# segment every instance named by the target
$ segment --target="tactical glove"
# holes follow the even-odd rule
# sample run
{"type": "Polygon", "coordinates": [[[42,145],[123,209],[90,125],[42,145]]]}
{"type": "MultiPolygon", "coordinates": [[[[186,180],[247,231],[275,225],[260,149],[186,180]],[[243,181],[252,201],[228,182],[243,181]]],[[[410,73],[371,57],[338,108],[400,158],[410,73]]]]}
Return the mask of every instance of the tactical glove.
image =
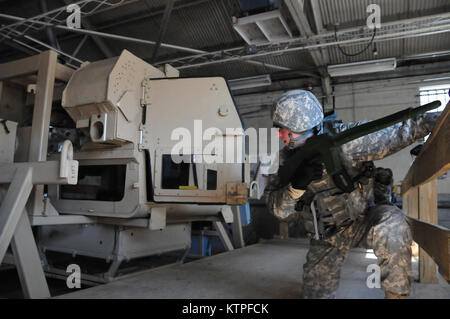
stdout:
{"type": "Polygon", "coordinates": [[[303,162],[297,169],[290,182],[293,188],[298,189],[305,190],[308,185],[314,180],[320,179],[322,177],[323,169],[322,162],[321,164],[320,160],[316,157],[303,162]]]}
{"type": "Polygon", "coordinates": [[[393,174],[391,169],[387,168],[382,168],[378,167],[380,168],[376,168],[374,176],[375,178],[375,182],[380,183],[384,185],[389,185],[393,184],[393,174]]]}
{"type": "Polygon", "coordinates": [[[392,205],[393,200],[394,200],[392,191],[393,187],[393,175],[390,169],[381,168],[377,168],[375,172],[374,189],[374,194],[375,204],[382,205],[380,204],[392,205]]]}

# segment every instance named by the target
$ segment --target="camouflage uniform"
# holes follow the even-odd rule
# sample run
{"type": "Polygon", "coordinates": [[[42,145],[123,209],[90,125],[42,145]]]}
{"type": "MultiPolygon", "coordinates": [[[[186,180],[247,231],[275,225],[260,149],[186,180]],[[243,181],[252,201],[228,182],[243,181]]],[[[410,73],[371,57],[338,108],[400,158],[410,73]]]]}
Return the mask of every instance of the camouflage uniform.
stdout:
{"type": "MultiPolygon", "coordinates": [[[[398,294],[409,294],[411,283],[411,233],[403,212],[398,208],[390,204],[390,195],[392,187],[392,172],[387,169],[376,169],[371,178],[361,178],[354,192],[344,193],[338,189],[324,168],[322,178],[311,182],[298,203],[303,204],[300,212],[295,211],[297,199],[291,199],[289,186],[278,188],[278,178],[276,174],[270,176],[270,181],[265,191],[265,197],[269,210],[281,220],[302,219],[306,229],[310,234],[314,233],[310,203],[316,208],[320,240],[312,239],[304,269],[303,282],[304,286],[303,293],[306,298],[332,298],[338,287],[341,267],[351,247],[372,248],[377,257],[381,272],[381,284],[383,289],[398,294]]],[[[345,144],[341,148],[341,161],[351,177],[359,176],[369,161],[379,160],[400,150],[430,133],[438,114],[429,113],[360,138],[345,144]]],[[[337,133],[363,123],[341,123],[336,121],[329,123],[329,130],[337,133]]],[[[280,154],[280,165],[289,156],[290,150],[284,148],[280,154]]]]}

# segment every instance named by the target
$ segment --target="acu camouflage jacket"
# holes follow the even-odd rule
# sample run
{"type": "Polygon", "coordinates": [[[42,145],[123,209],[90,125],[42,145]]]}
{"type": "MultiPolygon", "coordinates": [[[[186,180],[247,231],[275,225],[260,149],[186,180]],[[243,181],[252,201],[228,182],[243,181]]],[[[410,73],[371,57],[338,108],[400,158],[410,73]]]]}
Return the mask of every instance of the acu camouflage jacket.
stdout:
{"type": "MultiPolygon", "coordinates": [[[[306,191],[300,199],[308,204],[314,201],[317,214],[319,233],[323,237],[328,237],[337,231],[340,227],[344,227],[350,224],[365,212],[370,206],[375,204],[374,199],[374,179],[370,178],[365,181],[364,185],[360,183],[352,193],[344,193],[336,186],[324,168],[322,179],[313,181],[309,184],[306,191]]],[[[412,119],[395,125],[344,144],[341,148],[341,158],[344,166],[351,177],[357,176],[362,170],[365,162],[382,159],[408,146],[417,140],[424,137],[430,133],[438,117],[439,113],[427,113],[412,119]]],[[[269,211],[281,220],[288,221],[301,218],[307,231],[312,234],[314,230],[310,205],[304,205],[300,213],[295,210],[297,199],[292,199],[288,187],[278,188],[279,181],[277,173],[269,176],[269,182],[265,190],[264,195],[269,211]]],[[[330,123],[330,131],[338,133],[365,122],[345,123],[336,121],[330,123]]],[[[280,166],[283,162],[289,155],[289,150],[283,149],[280,153],[280,166]]]]}

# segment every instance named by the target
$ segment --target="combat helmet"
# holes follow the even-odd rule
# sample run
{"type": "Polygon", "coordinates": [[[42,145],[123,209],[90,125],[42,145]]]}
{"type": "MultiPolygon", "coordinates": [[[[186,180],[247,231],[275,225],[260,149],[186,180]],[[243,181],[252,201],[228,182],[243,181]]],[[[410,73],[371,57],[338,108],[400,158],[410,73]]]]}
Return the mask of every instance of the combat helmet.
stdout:
{"type": "Polygon", "coordinates": [[[304,90],[292,90],[283,94],[276,103],[273,114],[273,121],[275,126],[286,128],[295,133],[300,133],[314,128],[321,124],[324,117],[321,104],[317,99],[312,92],[304,90]]]}

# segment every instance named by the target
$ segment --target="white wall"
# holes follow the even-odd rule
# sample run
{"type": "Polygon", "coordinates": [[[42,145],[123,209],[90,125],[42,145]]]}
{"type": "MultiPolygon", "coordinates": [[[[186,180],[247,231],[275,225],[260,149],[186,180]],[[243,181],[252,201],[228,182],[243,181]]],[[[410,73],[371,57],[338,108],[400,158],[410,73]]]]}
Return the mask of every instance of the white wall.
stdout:
{"type": "MultiPolygon", "coordinates": [[[[437,76],[428,76],[412,77],[401,79],[385,80],[335,85],[335,103],[339,119],[347,121],[373,120],[391,114],[409,107],[415,107],[419,105],[419,87],[450,83],[450,73],[439,74],[440,80],[435,80],[437,76]]],[[[243,118],[247,127],[267,127],[271,124],[269,107],[282,92],[274,93],[262,93],[236,97],[236,101],[241,112],[244,113],[243,118]]],[[[391,168],[394,173],[394,182],[399,185],[407,172],[412,161],[409,151],[419,143],[415,144],[376,163],[377,166],[391,168]]],[[[438,182],[438,190],[440,194],[450,194],[450,176],[438,182]]]]}
{"type": "MultiPolygon", "coordinates": [[[[445,80],[431,81],[432,77],[414,77],[403,79],[399,79],[376,81],[341,85],[335,86],[336,106],[339,118],[346,121],[373,120],[401,110],[410,107],[415,107],[419,105],[419,89],[420,87],[450,83],[450,73],[445,80]]],[[[420,143],[414,143],[413,145],[376,163],[377,166],[391,168],[394,173],[394,182],[400,184],[407,172],[412,161],[412,157],[409,152],[414,147],[420,143]]],[[[442,194],[450,194],[450,177],[438,181],[438,191],[442,194]]],[[[440,75],[439,78],[445,77],[445,75],[440,75]]]]}

